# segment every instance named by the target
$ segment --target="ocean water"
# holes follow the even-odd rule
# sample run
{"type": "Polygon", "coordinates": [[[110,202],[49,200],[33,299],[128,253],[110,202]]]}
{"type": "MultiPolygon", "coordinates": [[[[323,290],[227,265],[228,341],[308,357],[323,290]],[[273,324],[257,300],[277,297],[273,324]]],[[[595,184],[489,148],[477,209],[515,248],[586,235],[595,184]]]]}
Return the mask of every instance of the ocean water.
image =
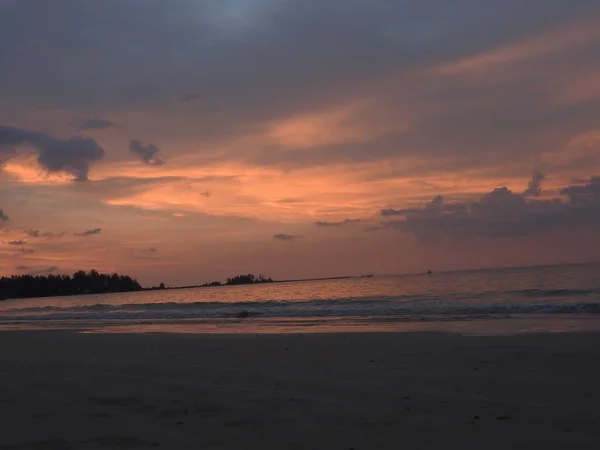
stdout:
{"type": "Polygon", "coordinates": [[[340,330],[345,331],[359,328],[380,329],[415,329],[414,325],[449,323],[477,323],[486,327],[498,327],[496,319],[518,318],[531,324],[531,319],[553,319],[562,326],[595,327],[600,324],[600,263],[586,264],[419,274],[346,279],[155,291],[115,294],[7,300],[0,302],[0,328],[69,328],[85,330],[191,330],[215,332],[258,331],[340,330]],[[238,317],[244,310],[250,317],[242,319],[238,317]]]}

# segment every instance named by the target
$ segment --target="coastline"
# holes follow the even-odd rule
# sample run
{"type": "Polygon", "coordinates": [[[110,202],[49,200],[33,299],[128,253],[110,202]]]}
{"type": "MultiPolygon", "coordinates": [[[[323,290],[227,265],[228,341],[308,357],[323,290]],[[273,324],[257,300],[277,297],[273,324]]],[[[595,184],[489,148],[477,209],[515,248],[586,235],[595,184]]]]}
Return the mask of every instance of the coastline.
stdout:
{"type": "Polygon", "coordinates": [[[197,285],[165,286],[164,288],[154,287],[144,287],[139,291],[148,291],[179,290],[203,288],[218,288],[238,286],[252,286],[268,284],[300,283],[304,282],[321,281],[330,281],[363,278],[360,276],[335,276],[333,277],[327,277],[307,278],[293,279],[273,280],[265,282],[229,284],[225,282],[218,284],[214,284],[208,283],[197,285]]]}
{"type": "Polygon", "coordinates": [[[7,331],[0,334],[0,420],[3,425],[2,449],[197,448],[217,449],[312,448],[358,449],[437,448],[493,449],[522,448],[563,449],[565,441],[579,450],[600,446],[597,408],[600,401],[600,333],[567,333],[496,336],[467,336],[440,332],[396,333],[234,334],[87,334],[68,331],[7,331]]]}
{"type": "Polygon", "coordinates": [[[94,334],[145,334],[152,333],[175,334],[237,334],[241,335],[256,334],[322,334],[405,333],[423,332],[436,333],[448,333],[469,336],[495,336],[546,333],[587,333],[600,332],[600,318],[593,314],[546,314],[544,315],[450,316],[418,316],[342,317],[331,316],[294,318],[290,317],[258,318],[176,319],[86,319],[64,320],[11,320],[0,322],[0,334],[15,331],[65,331],[94,334]]]}

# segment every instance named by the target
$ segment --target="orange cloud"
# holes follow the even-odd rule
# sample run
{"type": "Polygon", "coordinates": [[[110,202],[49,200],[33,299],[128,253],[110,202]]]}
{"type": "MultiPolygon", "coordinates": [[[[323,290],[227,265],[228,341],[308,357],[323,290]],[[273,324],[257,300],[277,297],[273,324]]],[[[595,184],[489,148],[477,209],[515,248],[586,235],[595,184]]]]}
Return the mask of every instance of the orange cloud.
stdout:
{"type": "Polygon", "coordinates": [[[303,149],[350,143],[357,143],[366,142],[392,132],[397,133],[408,129],[410,125],[406,119],[392,121],[374,120],[370,117],[373,109],[376,105],[371,101],[358,101],[324,110],[307,113],[303,113],[268,124],[264,137],[266,145],[271,142],[284,148],[303,149]]]}
{"type": "MultiPolygon", "coordinates": [[[[494,171],[483,169],[464,169],[450,172],[440,171],[422,174],[376,178],[392,164],[402,165],[406,170],[424,163],[420,159],[407,158],[403,160],[365,163],[358,167],[351,167],[341,164],[322,167],[299,169],[289,172],[276,168],[263,168],[231,163],[226,165],[204,168],[202,174],[209,177],[221,174],[238,174],[232,179],[209,181],[179,180],[141,186],[133,192],[127,192],[116,195],[107,194],[103,201],[108,205],[131,206],[144,209],[172,211],[180,217],[186,214],[203,213],[219,216],[235,216],[276,221],[283,223],[311,223],[316,220],[343,220],[350,217],[367,219],[376,215],[379,209],[391,206],[405,206],[442,194],[456,198],[479,195],[496,187],[507,184],[516,189],[526,188],[531,173],[525,173],[521,176],[505,177],[502,168],[496,167],[494,171]],[[209,197],[202,194],[208,189],[213,194],[209,197]]],[[[189,175],[191,169],[185,169],[180,172],[171,168],[170,176],[189,175]]]]}
{"type": "Polygon", "coordinates": [[[586,23],[577,23],[551,32],[536,36],[490,51],[442,65],[436,68],[435,73],[445,75],[467,74],[473,71],[492,69],[497,66],[531,59],[544,55],[565,51],[573,47],[585,44],[600,38],[600,23],[594,21],[586,23]]]}

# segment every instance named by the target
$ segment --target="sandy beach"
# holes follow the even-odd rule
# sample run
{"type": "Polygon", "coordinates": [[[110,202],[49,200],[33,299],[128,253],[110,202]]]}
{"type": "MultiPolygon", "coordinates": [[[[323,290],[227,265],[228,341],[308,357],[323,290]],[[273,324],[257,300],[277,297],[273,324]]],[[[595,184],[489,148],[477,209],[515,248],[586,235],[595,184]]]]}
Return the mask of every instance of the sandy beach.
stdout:
{"type": "Polygon", "coordinates": [[[49,331],[12,331],[0,333],[0,449],[45,449],[156,448],[183,449],[439,449],[446,448],[486,449],[528,448],[561,449],[568,445],[576,449],[600,448],[600,334],[536,334],[520,336],[471,337],[437,333],[380,333],[279,335],[93,334],[49,331]]]}

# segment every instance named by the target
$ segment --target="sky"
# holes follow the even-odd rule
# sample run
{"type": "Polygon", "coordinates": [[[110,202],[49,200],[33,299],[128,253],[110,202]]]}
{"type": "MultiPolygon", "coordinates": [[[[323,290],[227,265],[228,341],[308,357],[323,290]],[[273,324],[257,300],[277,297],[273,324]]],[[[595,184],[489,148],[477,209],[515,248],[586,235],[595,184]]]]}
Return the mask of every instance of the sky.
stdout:
{"type": "Polygon", "coordinates": [[[144,285],[200,283],[246,272],[263,273],[276,279],[595,261],[600,259],[600,4],[597,0],[211,0],[0,0],[0,275],[32,273],[69,273],[82,269],[131,274],[144,285]]]}

